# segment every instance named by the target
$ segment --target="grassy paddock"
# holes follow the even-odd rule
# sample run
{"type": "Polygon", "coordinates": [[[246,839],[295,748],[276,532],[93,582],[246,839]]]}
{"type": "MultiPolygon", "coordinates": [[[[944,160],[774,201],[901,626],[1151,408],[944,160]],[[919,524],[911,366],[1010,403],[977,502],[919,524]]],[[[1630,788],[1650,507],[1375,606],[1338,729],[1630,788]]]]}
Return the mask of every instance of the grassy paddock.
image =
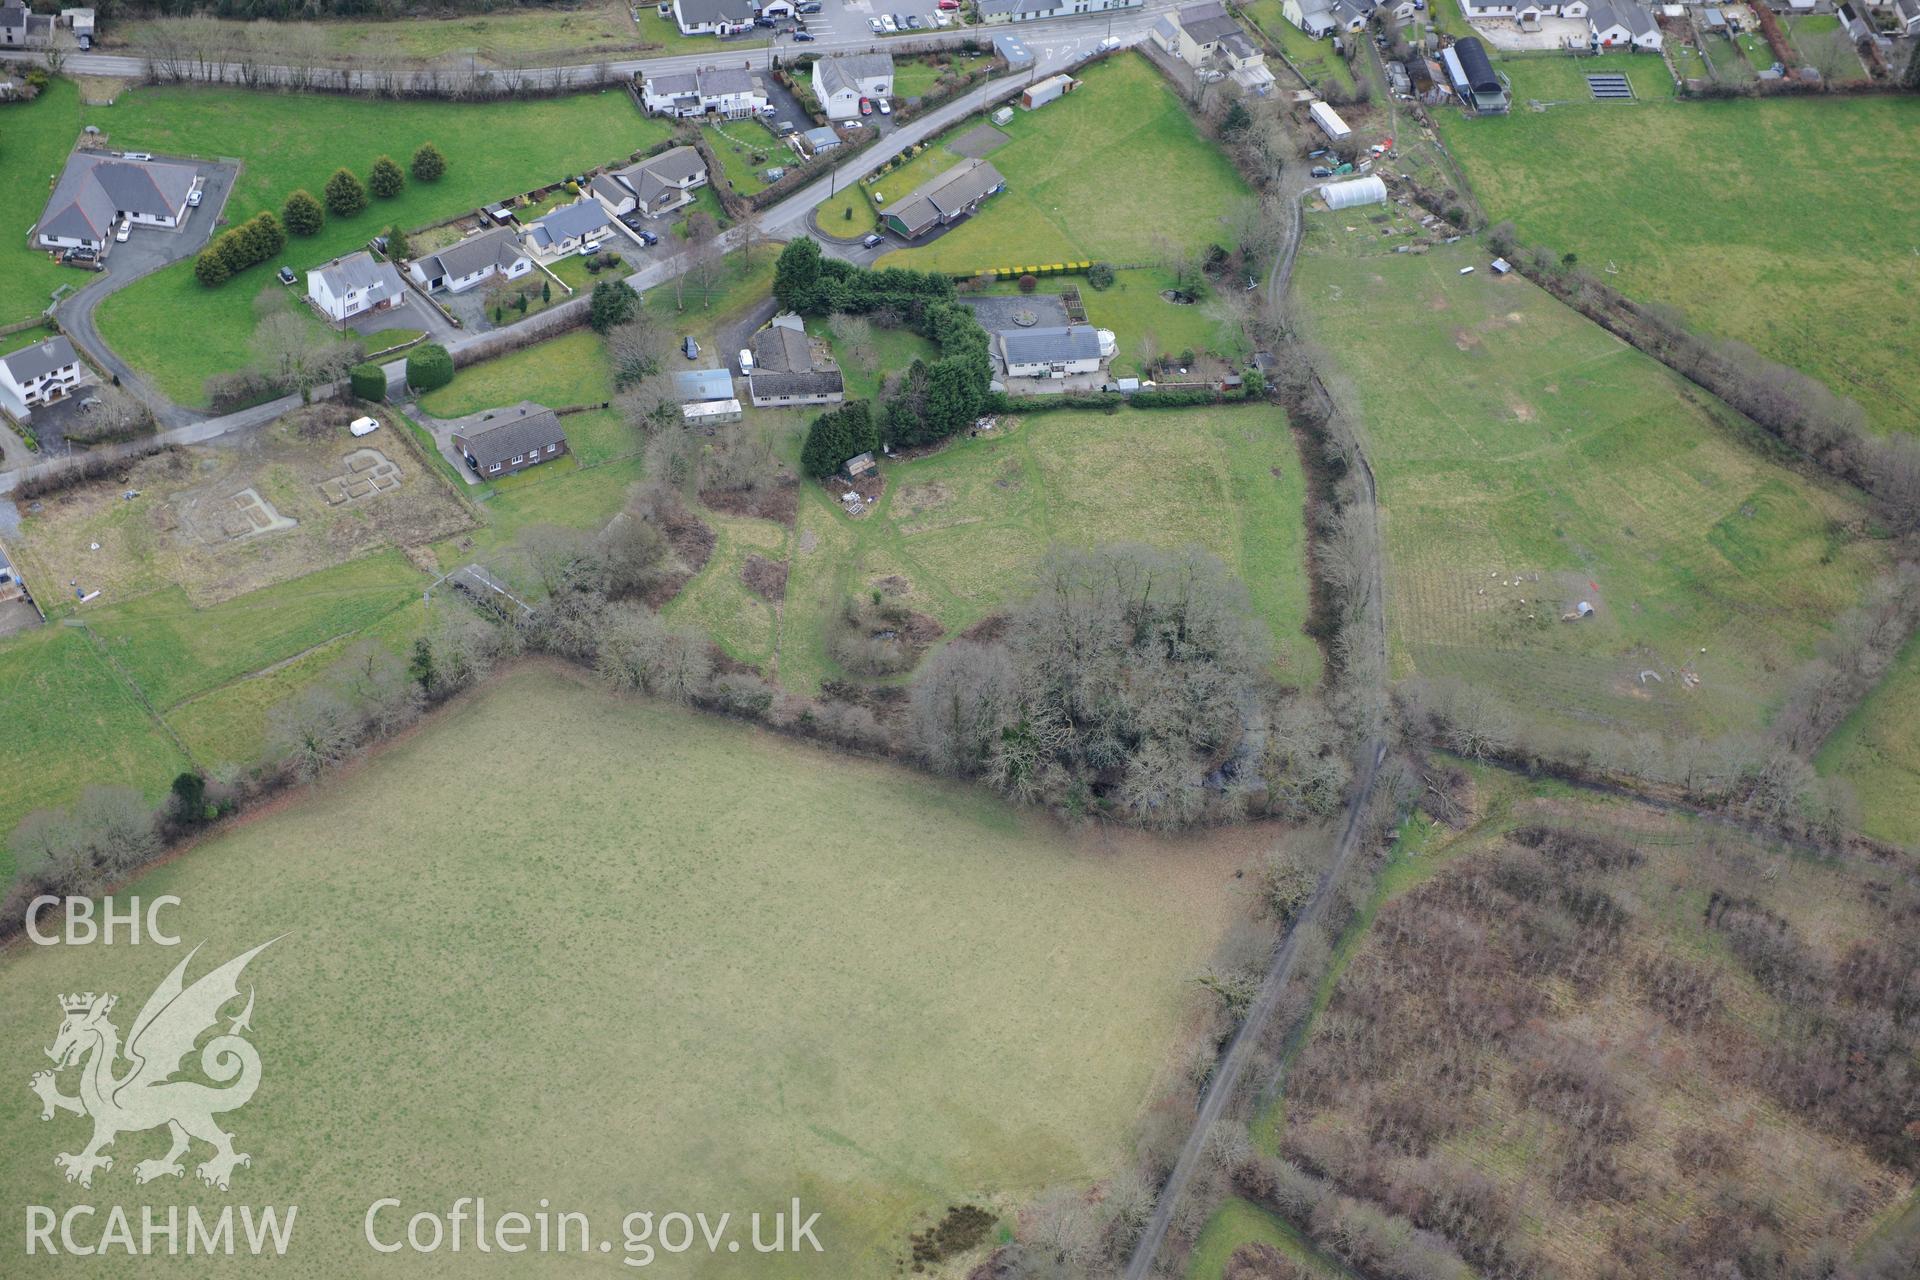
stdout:
{"type": "MultiPolygon", "coordinates": [[[[456,1275],[472,1269],[459,1255],[375,1255],[361,1240],[360,1221],[375,1196],[401,1196],[409,1213],[468,1194],[531,1211],[539,1197],[586,1213],[617,1246],[620,1215],[639,1207],[767,1212],[796,1196],[818,1213],[824,1253],[728,1259],[742,1276],[893,1276],[908,1233],[956,1203],[998,1203],[1058,1182],[1092,1182],[1127,1159],[1128,1133],[1198,995],[1191,980],[1240,902],[1234,874],[1272,835],[1261,827],[1172,842],[1109,831],[1076,834],[1001,806],[980,791],[819,751],[712,718],[624,700],[540,668],[461,704],[372,763],[141,878],[134,892],[179,895],[181,934],[207,944],[192,973],[279,934],[246,975],[259,993],[251,1037],[267,1066],[259,1094],[230,1121],[253,1160],[233,1185],[250,1203],[301,1205],[286,1277],[456,1275]],[[475,804],[473,781],[526,781],[529,760],[539,767],[506,805],[475,804]]],[[[147,947],[27,948],[0,958],[0,1018],[24,1031],[0,1052],[0,1069],[24,1082],[57,1024],[56,993],[87,989],[119,992],[126,1020],[179,957],[147,947]]],[[[157,1153],[165,1135],[125,1134],[91,1193],[64,1183],[50,1156],[81,1141],[75,1117],[45,1125],[24,1105],[0,1115],[0,1197],[61,1207],[131,1187],[133,1161],[157,1153]]],[[[157,1202],[216,1209],[233,1199],[187,1178],[145,1188],[157,1202]]],[[[197,1275],[198,1260],[160,1257],[141,1264],[143,1276],[197,1275]]],[[[83,1274],[85,1258],[46,1258],[45,1275],[83,1274]]]]}
{"type": "MultiPolygon", "coordinates": [[[[641,44],[641,36],[624,5],[613,0],[590,0],[584,3],[517,8],[440,18],[411,16],[393,20],[336,19],[300,24],[224,21],[219,24],[236,32],[249,28],[276,31],[297,25],[320,33],[329,52],[345,58],[373,55],[437,58],[453,54],[472,54],[482,63],[543,54],[564,55],[573,62],[589,60],[594,54],[629,55],[641,44]]],[[[116,52],[136,48],[143,22],[114,23],[109,44],[116,52]]]]}
{"type": "Polygon", "coordinates": [[[1877,837],[1920,848],[1920,728],[1920,639],[1912,640],[1880,686],[1829,739],[1816,761],[1823,773],[1840,777],[1853,784],[1860,810],[1863,830],[1877,837]]]}
{"type": "MultiPolygon", "coordinates": [[[[1920,207],[1904,197],[1920,164],[1920,99],[1893,96],[1692,103],[1650,101],[1635,107],[1592,104],[1472,120],[1443,112],[1443,129],[1490,219],[1512,219],[1524,241],[1576,253],[1589,269],[1617,268],[1604,279],[1634,297],[1678,306],[1705,331],[1741,340],[1858,400],[1879,430],[1920,430],[1920,370],[1911,357],[1920,328],[1920,207]],[[1595,160],[1618,146],[1623,127],[1632,133],[1632,163],[1610,164],[1595,160]]],[[[1650,60],[1627,59],[1637,91],[1651,98],[1664,77],[1650,60]]],[[[1508,60],[1518,97],[1530,96],[1523,77],[1559,64],[1542,60],[1508,60]]]]}
{"type": "MultiPolygon", "coordinates": [[[[806,485],[790,561],[787,594],[780,623],[778,665],[783,684],[808,691],[840,673],[824,650],[827,620],[844,599],[895,576],[910,584],[904,602],[940,621],[951,635],[1002,606],[1049,544],[1149,540],[1172,546],[1198,542],[1246,580],[1257,612],[1273,633],[1278,678],[1307,687],[1319,678],[1319,651],[1301,631],[1307,608],[1302,511],[1304,485],[1291,436],[1279,411],[1260,406],[1171,411],[1059,412],[1010,419],[992,435],[958,440],[931,458],[886,467],[887,490],[878,506],[858,520],[845,517],[825,489],[806,485]]],[[[735,577],[726,589],[737,611],[751,613],[750,598],[735,577]]],[[[701,577],[729,572],[716,562],[701,577]]]]}
{"type": "Polygon", "coordinates": [[[384,102],[331,96],[267,94],[228,89],[144,88],[125,96],[114,106],[68,112],[67,141],[87,122],[107,130],[114,144],[167,153],[215,157],[237,155],[245,166],[225,214],[235,223],[265,208],[277,212],[289,191],[303,186],[317,195],[334,168],[344,165],[363,176],[379,154],[390,154],[404,165],[419,144],[432,140],[447,158],[447,174],[437,183],[412,182],[393,200],[373,200],[366,211],[348,220],[329,219],[319,236],[291,241],[281,259],[252,268],[215,290],[195,282],[190,262],[179,263],[112,296],[99,309],[101,333],[120,354],[180,403],[203,405],[205,378],[247,364],[255,296],[270,286],[279,260],[301,269],[357,248],[390,225],[420,227],[650,145],[668,135],[667,123],[640,117],[624,94],[605,92],[558,99],[497,103],[384,102]]]}
{"type": "MultiPolygon", "coordinates": [[[[1087,67],[1080,90],[1034,112],[1018,110],[1004,132],[1010,140],[986,157],[1006,178],[1007,190],[987,200],[976,215],[923,246],[889,252],[880,264],[962,272],[1006,266],[1100,258],[1126,265],[1158,260],[1163,239],[1191,249],[1225,235],[1219,220],[1247,190],[1225,155],[1202,139],[1181,101],[1143,57],[1125,56],[1087,67]]],[[[985,120],[981,116],[961,125],[876,188],[893,199],[961,159],[946,146],[985,120]]],[[[846,225],[832,204],[822,208],[822,224],[838,230],[846,225]]]]}
{"type": "Polygon", "coordinates": [[[1393,673],[1450,676],[1487,686],[1528,713],[1619,727],[1709,733],[1764,725],[1792,669],[1886,559],[1881,545],[1863,537],[1865,509],[1849,490],[1784,469],[1724,409],[1518,276],[1495,277],[1470,242],[1418,256],[1367,248],[1369,232],[1314,217],[1295,286],[1318,335],[1357,384],[1384,509],[1393,673]],[[1560,619],[1585,599],[1597,615],[1577,624],[1560,619]]]}

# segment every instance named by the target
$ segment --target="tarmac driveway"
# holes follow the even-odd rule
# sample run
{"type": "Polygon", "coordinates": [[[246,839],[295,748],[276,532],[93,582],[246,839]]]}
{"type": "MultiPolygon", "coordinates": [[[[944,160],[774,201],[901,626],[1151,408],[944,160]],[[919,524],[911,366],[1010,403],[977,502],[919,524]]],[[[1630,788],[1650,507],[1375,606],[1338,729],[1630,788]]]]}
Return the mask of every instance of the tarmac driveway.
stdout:
{"type": "Polygon", "coordinates": [[[94,323],[96,308],[104,298],[146,276],[200,252],[217,230],[237,172],[235,166],[196,160],[178,160],[193,166],[202,178],[202,205],[190,209],[184,225],[180,229],[135,228],[126,243],[115,243],[107,258],[107,270],[63,300],[55,310],[62,329],[95,362],[152,410],[162,430],[189,425],[206,415],[178,406],[149,385],[103,341],[94,323]]]}

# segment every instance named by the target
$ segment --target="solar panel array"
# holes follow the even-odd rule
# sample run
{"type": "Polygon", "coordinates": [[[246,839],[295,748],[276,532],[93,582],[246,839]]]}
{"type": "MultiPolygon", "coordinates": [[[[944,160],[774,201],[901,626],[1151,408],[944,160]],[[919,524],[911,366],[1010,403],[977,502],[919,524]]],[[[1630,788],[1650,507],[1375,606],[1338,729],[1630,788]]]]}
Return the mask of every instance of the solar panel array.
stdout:
{"type": "Polygon", "coordinates": [[[1593,97],[1597,100],[1607,101],[1632,100],[1634,96],[1632,88],[1627,76],[1623,74],[1609,73],[1607,74],[1590,74],[1586,76],[1593,97]]]}

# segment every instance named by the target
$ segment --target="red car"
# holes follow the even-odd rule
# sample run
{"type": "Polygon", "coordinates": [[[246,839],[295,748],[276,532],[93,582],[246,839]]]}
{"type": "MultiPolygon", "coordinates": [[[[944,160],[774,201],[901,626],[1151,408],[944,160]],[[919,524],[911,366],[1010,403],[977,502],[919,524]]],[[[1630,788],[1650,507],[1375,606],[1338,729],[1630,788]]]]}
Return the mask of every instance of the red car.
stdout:
{"type": "Polygon", "coordinates": [[[951,11],[955,11],[961,8],[961,0],[938,0],[938,8],[942,10],[951,11]]]}
{"type": "Polygon", "coordinates": [[[861,97],[859,104],[860,113],[864,116],[872,114],[873,108],[873,104],[869,98],[861,97]]]}

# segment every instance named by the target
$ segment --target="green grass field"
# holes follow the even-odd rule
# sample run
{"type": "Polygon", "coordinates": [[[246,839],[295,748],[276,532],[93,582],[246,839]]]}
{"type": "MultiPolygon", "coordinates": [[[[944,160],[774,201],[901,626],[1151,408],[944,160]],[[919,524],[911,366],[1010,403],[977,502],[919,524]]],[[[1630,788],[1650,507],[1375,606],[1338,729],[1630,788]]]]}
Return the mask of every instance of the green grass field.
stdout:
{"type": "Polygon", "coordinates": [[[29,247],[26,229],[37,223],[52,188],[79,134],[80,95],[72,80],[53,80],[34,102],[10,104],[6,111],[7,128],[0,145],[0,218],[10,230],[9,241],[0,252],[0,324],[25,319],[44,310],[55,287],[64,284],[76,290],[92,280],[92,274],[58,265],[47,254],[29,247]]]}
{"type": "MultiPolygon", "coordinates": [[[[1203,140],[1175,93],[1143,57],[1123,57],[1090,66],[1076,92],[1034,112],[1018,110],[1004,132],[1010,140],[985,157],[1005,176],[1008,190],[989,198],[976,215],[924,246],[889,252],[880,264],[963,272],[1020,264],[1099,259],[1130,265],[1158,261],[1162,238],[1188,248],[1203,245],[1225,234],[1219,220],[1247,190],[1224,155],[1203,140]]],[[[961,158],[946,147],[982,121],[962,123],[908,166],[884,179],[874,188],[893,200],[961,158]]],[[[847,225],[835,205],[822,205],[821,224],[840,230],[847,225]]],[[[870,215],[855,211],[855,225],[870,215]]]]}
{"type": "Polygon", "coordinates": [[[1452,676],[1486,686],[1528,712],[1561,721],[1704,733],[1761,727],[1778,700],[1787,674],[1886,559],[1880,545],[1862,537],[1866,512],[1853,493],[1771,463],[1722,407],[1519,277],[1495,277],[1476,246],[1437,247],[1425,256],[1363,251],[1366,222],[1328,214],[1309,218],[1310,251],[1301,259],[1294,287],[1318,337],[1355,384],[1379,484],[1388,554],[1389,623],[1395,676],[1452,676]],[[1561,621],[1583,599],[1598,611],[1582,623],[1561,621]]]}
{"type": "MultiPolygon", "coordinates": [[[[179,895],[178,932],[204,947],[190,975],[279,935],[247,972],[264,1081],[250,1105],[223,1118],[252,1159],[227,1194],[168,1178],[134,1191],[132,1164],[164,1146],[164,1134],[123,1134],[91,1191],[63,1182],[51,1156],[85,1142],[74,1116],[43,1125],[29,1099],[0,1118],[0,1197],[59,1207],[129,1195],[158,1206],[299,1205],[294,1245],[276,1270],[289,1277],[471,1274],[473,1253],[379,1256],[362,1241],[361,1220],[376,1197],[399,1196],[407,1214],[483,1194],[493,1212],[551,1205],[588,1214],[617,1250],[628,1211],[769,1212],[796,1197],[819,1219],[820,1254],[656,1259],[658,1273],[878,1278],[898,1273],[906,1235],[955,1203],[1001,1205],[1057,1182],[1088,1182],[1115,1169],[1197,996],[1191,979],[1240,903],[1234,873],[1271,835],[1256,827],[1174,842],[1106,831],[1074,834],[971,789],[819,751],[728,722],[620,698],[538,667],[462,703],[373,762],[140,878],[132,892],[179,895]]],[[[0,1052],[0,1070],[20,1083],[45,1065],[63,991],[116,991],[121,1029],[185,949],[23,947],[0,959],[0,1017],[21,1031],[0,1052]]],[[[544,1257],[518,1274],[578,1274],[619,1265],[614,1258],[544,1257]]],[[[141,1275],[197,1275],[202,1260],[157,1257],[141,1275]]],[[[98,1259],[37,1259],[47,1276],[98,1270],[98,1259]]]]}
{"type": "MultiPolygon", "coordinates": [[[[330,221],[317,237],[292,242],[280,259],[300,270],[357,247],[388,226],[418,227],[642,148],[666,136],[667,124],[641,117],[624,95],[611,92],[507,103],[376,102],[338,97],[283,95],[222,89],[144,88],[123,96],[115,106],[65,112],[67,141],[87,122],[107,130],[114,144],[173,154],[239,157],[245,166],[225,215],[236,222],[266,208],[277,212],[289,191],[303,186],[317,194],[334,168],[344,164],[363,176],[378,154],[391,154],[404,165],[418,144],[432,140],[448,159],[447,173],[437,184],[411,182],[395,200],[376,200],[357,218],[330,221]]],[[[272,284],[273,262],[254,267],[215,290],[200,287],[185,261],[138,282],[101,304],[100,332],[117,351],[181,404],[203,405],[205,378],[247,364],[255,295],[272,284]]],[[[52,117],[47,128],[59,133],[62,116],[52,117]]],[[[13,256],[30,256],[23,243],[13,256]]]]}
{"type": "MultiPolygon", "coordinates": [[[[553,408],[607,402],[614,394],[602,340],[592,330],[582,329],[458,371],[453,382],[419,398],[422,409],[439,418],[452,418],[528,399],[553,408]]],[[[640,445],[633,432],[624,425],[617,410],[607,409],[568,415],[564,421],[570,452],[580,465],[589,466],[634,454],[640,445]]]]}
{"type": "MultiPolygon", "coordinates": [[[[1903,197],[1920,162],[1920,100],[1895,96],[1697,103],[1658,100],[1665,77],[1650,59],[1628,59],[1641,105],[1588,104],[1475,119],[1443,114],[1445,139],[1462,163],[1489,218],[1513,220],[1523,241],[1573,253],[1615,287],[1637,298],[1676,305],[1702,330],[1749,343],[1770,357],[1792,364],[1860,402],[1880,430],[1920,430],[1920,373],[1911,357],[1920,332],[1920,207],[1903,197]],[[1632,136],[1632,163],[1602,164],[1588,159],[1617,147],[1624,129],[1632,136]]],[[[1503,60],[1519,98],[1535,96],[1524,77],[1576,66],[1568,59],[1503,60]]]]}
{"type": "MultiPolygon", "coordinates": [[[[329,20],[307,24],[325,37],[327,51],[343,58],[371,55],[437,58],[452,54],[473,54],[483,62],[501,62],[523,56],[554,55],[554,61],[584,62],[597,53],[631,55],[642,40],[624,5],[610,0],[591,0],[587,3],[504,9],[493,13],[469,13],[451,17],[410,16],[394,20],[329,20]]],[[[109,46],[115,51],[136,47],[143,22],[114,23],[109,46]]],[[[222,22],[221,26],[236,29],[258,26],[274,31],[290,24],[222,22]]]]}
{"type": "Polygon", "coordinates": [[[995,434],[956,442],[935,456],[886,468],[886,491],[877,507],[856,520],[842,514],[832,493],[806,485],[794,530],[757,520],[721,518],[715,556],[669,612],[706,627],[734,657],[775,667],[783,684],[807,692],[841,673],[826,651],[827,621],[849,594],[866,594],[879,580],[898,576],[910,585],[903,601],[956,633],[1004,605],[1051,542],[1149,541],[1171,546],[1197,542],[1220,557],[1248,583],[1256,610],[1273,632],[1277,678],[1305,687],[1319,679],[1319,652],[1301,630],[1308,606],[1304,563],[1303,482],[1293,441],[1279,412],[1262,406],[1168,411],[1058,412],[1011,420],[995,434]],[[739,566],[749,552],[788,562],[787,598],[777,611],[756,600],[738,579],[739,566]]]}
{"type": "Polygon", "coordinates": [[[1351,1273],[1316,1254],[1298,1231],[1275,1214],[1237,1196],[1226,1201],[1209,1220],[1194,1244],[1188,1259],[1186,1274],[1189,1280],[1222,1280],[1228,1263],[1235,1251],[1249,1243],[1269,1244],[1304,1269],[1310,1280],[1351,1280],[1351,1273]]]}
{"type": "Polygon", "coordinates": [[[1861,812],[1862,828],[1872,836],[1920,848],[1920,638],[1910,642],[1881,685],[1829,739],[1816,760],[1822,773],[1841,777],[1853,785],[1861,812]]]}

